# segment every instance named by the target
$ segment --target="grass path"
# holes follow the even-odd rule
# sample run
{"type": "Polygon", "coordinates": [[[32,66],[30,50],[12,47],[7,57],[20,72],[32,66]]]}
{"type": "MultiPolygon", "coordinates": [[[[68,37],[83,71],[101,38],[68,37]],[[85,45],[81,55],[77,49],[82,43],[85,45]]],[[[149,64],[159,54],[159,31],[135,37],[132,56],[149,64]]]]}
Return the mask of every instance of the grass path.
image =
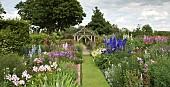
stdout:
{"type": "Polygon", "coordinates": [[[82,65],[82,83],[83,87],[109,87],[109,86],[104,77],[104,76],[100,70],[97,66],[96,67],[94,61],[93,63],[93,58],[89,55],[83,55],[83,59],[84,61],[82,65]]]}

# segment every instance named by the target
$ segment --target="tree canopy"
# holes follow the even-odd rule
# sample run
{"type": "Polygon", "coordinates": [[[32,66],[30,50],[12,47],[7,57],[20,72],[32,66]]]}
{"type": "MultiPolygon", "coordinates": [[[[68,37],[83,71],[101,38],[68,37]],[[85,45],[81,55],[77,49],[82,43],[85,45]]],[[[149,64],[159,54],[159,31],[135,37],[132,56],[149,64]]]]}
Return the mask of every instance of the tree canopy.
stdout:
{"type": "Polygon", "coordinates": [[[71,26],[73,26],[82,22],[83,18],[87,15],[83,12],[83,9],[80,4],[77,0],[27,0],[24,2],[21,1],[19,4],[17,4],[15,8],[19,10],[18,13],[21,17],[21,19],[28,20],[30,20],[33,25],[37,25],[41,27],[42,28],[47,28],[47,32],[50,33],[59,30],[59,29],[62,30],[71,26]]]}
{"type": "Polygon", "coordinates": [[[2,6],[2,5],[0,1],[0,20],[1,18],[2,20],[3,16],[1,16],[1,14],[5,13],[3,14],[7,13],[5,12],[3,7],[2,6]]]}
{"type": "Polygon", "coordinates": [[[142,28],[143,34],[148,35],[152,35],[153,33],[152,27],[148,24],[144,25],[142,28]]]}
{"type": "Polygon", "coordinates": [[[86,27],[90,28],[94,31],[98,33],[99,35],[104,34],[112,34],[113,32],[112,33],[112,28],[111,24],[107,21],[105,19],[103,16],[104,14],[100,12],[101,11],[97,8],[99,7],[95,7],[95,10],[93,10],[93,14],[91,18],[91,23],[90,21],[86,27]]]}

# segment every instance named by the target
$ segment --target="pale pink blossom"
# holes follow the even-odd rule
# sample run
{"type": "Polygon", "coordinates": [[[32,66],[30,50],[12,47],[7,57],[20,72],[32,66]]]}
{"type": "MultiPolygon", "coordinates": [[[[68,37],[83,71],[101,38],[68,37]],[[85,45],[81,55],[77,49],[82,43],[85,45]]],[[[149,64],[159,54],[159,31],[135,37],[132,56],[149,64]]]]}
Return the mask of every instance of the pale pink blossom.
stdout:
{"type": "Polygon", "coordinates": [[[46,67],[45,69],[44,65],[41,65],[38,70],[39,71],[43,71],[41,72],[46,71],[46,67]]]}
{"type": "Polygon", "coordinates": [[[29,74],[28,74],[26,70],[22,73],[22,77],[25,77],[26,79],[27,80],[31,78],[32,76],[29,74]]]}
{"type": "Polygon", "coordinates": [[[49,65],[45,65],[46,70],[51,71],[51,67],[49,65]]]}
{"type": "Polygon", "coordinates": [[[25,84],[25,81],[24,80],[20,80],[19,83],[19,84],[23,85],[21,84],[25,84]]]}
{"type": "Polygon", "coordinates": [[[38,72],[38,67],[34,66],[33,69],[33,71],[38,72]]]}
{"type": "Polygon", "coordinates": [[[39,63],[43,63],[44,59],[45,58],[36,58],[35,57],[34,62],[39,63]]]}

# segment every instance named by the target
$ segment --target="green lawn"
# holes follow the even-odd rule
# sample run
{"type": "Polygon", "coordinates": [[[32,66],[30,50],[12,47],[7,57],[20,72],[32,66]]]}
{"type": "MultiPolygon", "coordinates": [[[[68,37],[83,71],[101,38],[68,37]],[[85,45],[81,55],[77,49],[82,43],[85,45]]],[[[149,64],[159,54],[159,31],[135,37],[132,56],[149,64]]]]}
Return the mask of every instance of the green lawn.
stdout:
{"type": "Polygon", "coordinates": [[[104,76],[100,70],[97,66],[96,67],[94,61],[93,63],[93,58],[92,57],[88,55],[84,55],[83,58],[84,61],[82,65],[82,83],[83,87],[109,87],[108,83],[107,82],[104,77],[104,76]]]}

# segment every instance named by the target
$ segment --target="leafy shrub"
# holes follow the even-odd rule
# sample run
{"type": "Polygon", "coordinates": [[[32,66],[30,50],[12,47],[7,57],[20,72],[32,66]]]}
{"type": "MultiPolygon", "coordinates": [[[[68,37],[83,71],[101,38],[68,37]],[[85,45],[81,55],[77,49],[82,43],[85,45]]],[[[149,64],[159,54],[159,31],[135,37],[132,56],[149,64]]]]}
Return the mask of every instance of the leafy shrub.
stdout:
{"type": "Polygon", "coordinates": [[[16,20],[12,19],[14,20],[9,20],[10,19],[6,20],[0,20],[0,52],[4,54],[7,54],[11,52],[19,52],[21,47],[25,44],[28,43],[29,37],[29,23],[25,21],[17,19],[16,20]]]}
{"type": "Polygon", "coordinates": [[[78,53],[77,54],[78,58],[82,59],[83,51],[83,45],[81,44],[75,44],[75,45],[77,48],[78,53]]]}
{"type": "Polygon", "coordinates": [[[42,33],[40,34],[30,34],[30,43],[33,44],[37,44],[35,45],[42,44],[44,40],[44,39],[48,38],[47,39],[50,37],[46,34],[42,33]]]}
{"type": "Polygon", "coordinates": [[[168,87],[170,83],[170,75],[169,71],[170,73],[170,68],[169,63],[170,65],[170,61],[169,57],[163,56],[165,57],[158,57],[157,55],[158,59],[159,60],[156,60],[160,62],[157,62],[152,66],[149,68],[153,71],[151,73],[150,71],[151,79],[151,86],[156,87],[168,87]]]}
{"type": "Polygon", "coordinates": [[[21,62],[22,57],[17,55],[18,54],[7,54],[9,55],[5,55],[1,56],[0,61],[0,69],[1,67],[0,72],[0,82],[4,81],[4,69],[9,68],[9,70],[12,74],[14,71],[14,73],[18,74],[18,75],[22,73],[26,68],[22,62],[22,60],[21,62]],[[17,70],[13,71],[14,69],[15,67],[16,69],[17,70]]]}

